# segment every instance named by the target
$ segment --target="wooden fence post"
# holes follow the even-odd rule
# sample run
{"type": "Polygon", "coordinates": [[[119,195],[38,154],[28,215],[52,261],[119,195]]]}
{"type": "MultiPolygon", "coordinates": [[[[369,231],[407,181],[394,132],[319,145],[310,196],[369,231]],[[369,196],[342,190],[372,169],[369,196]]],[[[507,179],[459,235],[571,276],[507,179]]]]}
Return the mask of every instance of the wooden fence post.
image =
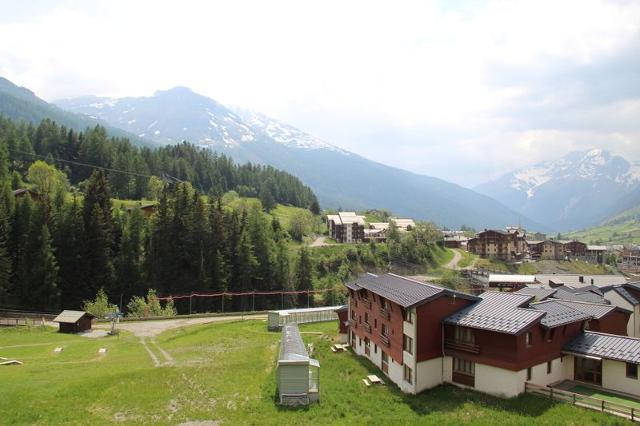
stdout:
{"type": "Polygon", "coordinates": [[[550,399],[553,399],[553,388],[550,388],[550,392],[549,396],[550,394],[550,399]]]}
{"type": "Polygon", "coordinates": [[[577,404],[576,403],[576,395],[577,394],[573,393],[573,405],[577,404]]]}
{"type": "Polygon", "coordinates": [[[601,403],[602,409],[603,413],[605,410],[605,402],[603,399],[601,403]]]}

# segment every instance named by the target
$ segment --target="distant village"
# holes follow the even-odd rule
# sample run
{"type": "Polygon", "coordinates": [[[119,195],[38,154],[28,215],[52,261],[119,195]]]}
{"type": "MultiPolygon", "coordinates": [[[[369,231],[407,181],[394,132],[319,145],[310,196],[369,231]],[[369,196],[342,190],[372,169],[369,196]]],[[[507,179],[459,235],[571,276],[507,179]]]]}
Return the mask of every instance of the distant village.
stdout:
{"type": "MultiPolygon", "coordinates": [[[[605,246],[587,244],[581,241],[549,238],[546,233],[536,232],[529,233],[520,226],[509,226],[504,230],[487,229],[468,237],[468,231],[442,229],[442,240],[445,247],[464,250],[484,258],[494,258],[508,263],[531,262],[546,260],[563,260],[582,261],[594,264],[605,264],[611,255],[616,262],[619,269],[624,272],[640,273],[640,246],[634,245],[626,247],[622,245],[605,246]]],[[[385,242],[391,225],[401,232],[407,232],[416,227],[414,219],[390,217],[388,222],[367,222],[366,217],[355,212],[340,212],[325,216],[329,236],[340,243],[385,242]]]]}

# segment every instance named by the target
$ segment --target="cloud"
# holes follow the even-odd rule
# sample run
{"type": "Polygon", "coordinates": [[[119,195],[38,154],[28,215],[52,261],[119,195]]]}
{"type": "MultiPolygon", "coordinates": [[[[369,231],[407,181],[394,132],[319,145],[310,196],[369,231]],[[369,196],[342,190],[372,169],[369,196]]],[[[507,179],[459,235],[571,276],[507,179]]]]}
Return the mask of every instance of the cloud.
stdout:
{"type": "Polygon", "coordinates": [[[87,94],[115,96],[149,95],[158,90],[182,84],[224,103],[255,109],[317,134],[328,141],[378,161],[472,186],[505,170],[565,154],[570,149],[600,146],[639,159],[638,139],[640,47],[640,2],[583,0],[567,1],[454,2],[324,2],[274,1],[180,2],[116,1],[12,3],[4,6],[0,26],[0,74],[50,100],[87,94]]]}

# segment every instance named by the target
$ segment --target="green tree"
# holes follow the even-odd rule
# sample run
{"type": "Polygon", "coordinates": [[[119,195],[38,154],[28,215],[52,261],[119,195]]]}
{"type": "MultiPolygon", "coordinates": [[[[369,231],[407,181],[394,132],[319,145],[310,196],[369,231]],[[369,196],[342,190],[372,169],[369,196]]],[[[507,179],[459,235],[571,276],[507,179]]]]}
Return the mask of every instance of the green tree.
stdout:
{"type": "MultiPolygon", "coordinates": [[[[313,290],[313,265],[309,250],[305,247],[301,247],[296,267],[295,282],[295,288],[299,291],[313,290]]],[[[310,306],[313,306],[313,298],[312,296],[308,298],[310,306]]]]}
{"type": "Polygon", "coordinates": [[[110,313],[114,313],[118,311],[118,307],[115,305],[110,303],[106,294],[103,288],[98,290],[98,292],[94,300],[90,300],[84,301],[82,306],[83,310],[93,315],[97,318],[104,318],[110,313]]]}

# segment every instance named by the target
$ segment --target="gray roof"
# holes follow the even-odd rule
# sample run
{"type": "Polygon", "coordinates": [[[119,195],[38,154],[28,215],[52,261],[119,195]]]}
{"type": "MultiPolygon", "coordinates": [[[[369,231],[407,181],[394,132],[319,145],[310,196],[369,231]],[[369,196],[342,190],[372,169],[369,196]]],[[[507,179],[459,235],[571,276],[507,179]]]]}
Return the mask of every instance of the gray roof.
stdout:
{"type": "Polygon", "coordinates": [[[53,322],[64,323],[75,323],[84,316],[87,315],[92,318],[94,318],[94,316],[84,311],[64,310],[57,317],[53,319],[53,322]]]}
{"type": "Polygon", "coordinates": [[[482,300],[471,306],[459,311],[445,319],[445,323],[449,324],[510,334],[519,334],[545,316],[545,312],[538,310],[522,308],[532,300],[534,296],[513,293],[493,292],[485,292],[480,296],[482,300]]]}
{"type": "Polygon", "coordinates": [[[548,284],[549,280],[556,282],[563,282],[568,285],[574,287],[583,287],[592,285],[590,280],[593,280],[593,285],[600,287],[626,283],[627,281],[626,277],[622,275],[606,274],[591,275],[577,274],[537,274],[536,277],[538,281],[544,284],[548,284]],[[584,279],[580,283],[580,277],[584,279]]]}
{"type": "Polygon", "coordinates": [[[526,287],[514,292],[520,294],[528,295],[530,296],[534,296],[537,301],[542,301],[556,293],[556,289],[552,289],[541,287],[526,287]]]}
{"type": "Polygon", "coordinates": [[[592,316],[565,304],[561,301],[557,300],[547,300],[547,301],[535,303],[530,305],[531,308],[545,312],[547,313],[541,320],[541,324],[546,327],[552,328],[568,324],[587,320],[592,318],[592,316]]]}
{"type": "Polygon", "coordinates": [[[558,302],[589,315],[595,319],[600,319],[611,312],[616,310],[620,310],[626,312],[631,312],[627,310],[610,304],[594,303],[585,302],[577,301],[558,301],[558,302]]]}
{"type": "Polygon", "coordinates": [[[636,338],[585,331],[564,346],[563,351],[567,353],[577,354],[591,356],[632,363],[640,364],[640,339],[636,338]]]}
{"type": "Polygon", "coordinates": [[[356,291],[363,289],[370,291],[384,298],[405,308],[411,308],[427,302],[436,298],[447,295],[470,300],[479,300],[479,298],[465,293],[459,292],[428,283],[423,283],[419,281],[389,273],[379,276],[372,274],[365,274],[355,280],[344,284],[350,289],[356,291]]]}
{"type": "Polygon", "coordinates": [[[615,286],[611,289],[617,293],[626,300],[633,305],[637,305],[640,304],[640,300],[636,297],[623,286],[615,286]]]}
{"type": "Polygon", "coordinates": [[[283,325],[282,330],[282,336],[279,361],[309,361],[309,356],[303,341],[299,332],[298,326],[294,323],[283,325]]]}
{"type": "Polygon", "coordinates": [[[569,287],[565,286],[556,287],[556,291],[552,297],[558,299],[572,301],[578,301],[594,303],[608,303],[608,301],[603,297],[593,292],[589,291],[582,291],[582,289],[573,289],[569,287]]]}

